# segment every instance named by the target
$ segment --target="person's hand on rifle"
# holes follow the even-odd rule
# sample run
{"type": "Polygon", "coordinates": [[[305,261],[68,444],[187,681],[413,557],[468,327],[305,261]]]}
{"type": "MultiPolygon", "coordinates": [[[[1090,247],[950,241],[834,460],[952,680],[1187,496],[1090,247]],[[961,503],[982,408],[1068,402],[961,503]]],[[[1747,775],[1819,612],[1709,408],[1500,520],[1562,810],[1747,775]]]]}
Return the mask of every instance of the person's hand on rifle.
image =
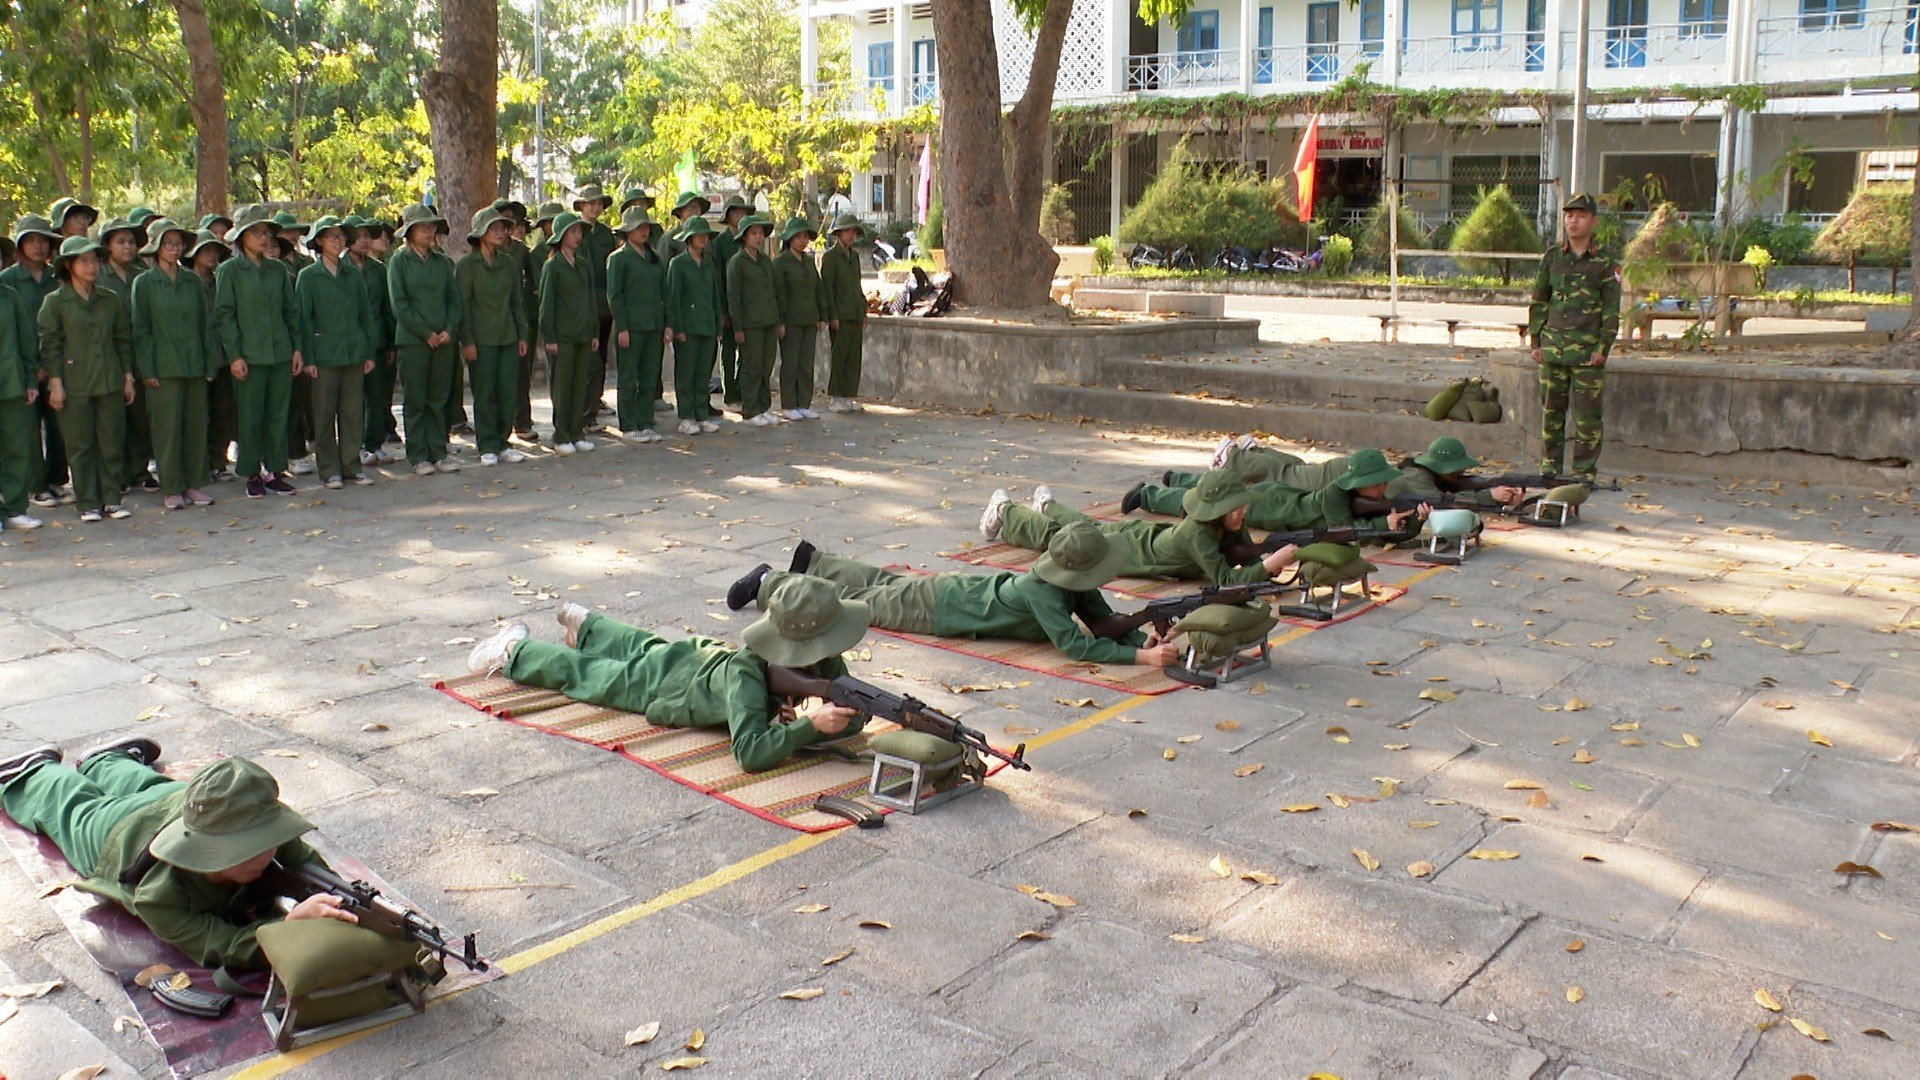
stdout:
{"type": "Polygon", "coordinates": [[[838,735],[844,732],[847,728],[860,714],[855,710],[822,700],[810,704],[807,708],[800,710],[798,714],[806,719],[816,731],[824,735],[838,735]]]}
{"type": "Polygon", "coordinates": [[[1135,651],[1135,663],[1140,665],[1163,667],[1179,663],[1179,649],[1169,641],[1163,640],[1158,627],[1149,625],[1146,632],[1146,646],[1135,651]]]}
{"type": "Polygon", "coordinates": [[[1262,566],[1270,577],[1277,576],[1288,567],[1296,563],[1297,545],[1288,544],[1263,555],[1261,559],[1262,566]]]}
{"type": "Polygon", "coordinates": [[[1489,489],[1493,498],[1502,505],[1510,507],[1517,507],[1525,497],[1525,489],[1516,486],[1506,485],[1497,485],[1489,489]]]}
{"type": "Polygon", "coordinates": [[[327,893],[317,893],[302,900],[292,908],[287,917],[289,920],[330,918],[349,923],[358,923],[357,915],[341,907],[342,901],[340,897],[327,893]]]}
{"type": "Polygon", "coordinates": [[[1391,510],[1386,517],[1389,531],[1400,531],[1407,518],[1414,515],[1421,521],[1426,521],[1431,511],[1431,506],[1423,502],[1417,508],[1409,510],[1391,510]]]}

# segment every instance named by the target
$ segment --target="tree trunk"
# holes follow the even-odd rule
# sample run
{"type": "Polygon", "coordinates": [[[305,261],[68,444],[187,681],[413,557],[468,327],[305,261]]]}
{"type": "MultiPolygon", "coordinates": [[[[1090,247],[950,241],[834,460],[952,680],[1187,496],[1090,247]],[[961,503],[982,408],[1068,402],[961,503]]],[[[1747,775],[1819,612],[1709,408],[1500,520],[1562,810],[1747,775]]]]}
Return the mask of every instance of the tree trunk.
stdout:
{"type": "Polygon", "coordinates": [[[1855,255],[1849,254],[1846,265],[1847,275],[1847,288],[1849,293],[1856,292],[1856,269],[1857,261],[1855,255]]]}
{"type": "Polygon", "coordinates": [[[943,157],[943,227],[947,257],[959,299],[978,307],[1017,310],[1041,309],[1050,306],[1049,287],[1059,257],[1038,233],[1041,182],[1040,167],[1048,135],[1052,97],[1071,0],[1054,0],[1044,15],[1026,92],[1003,132],[998,55],[992,5],[972,0],[934,0],[935,45],[940,73],[940,141],[943,157]]]}
{"type": "Polygon", "coordinates": [[[228,172],[229,140],[222,64],[215,46],[202,0],[171,0],[181,28],[183,46],[188,56],[192,88],[190,107],[195,130],[195,203],[197,215],[225,212],[229,201],[228,172]]]}
{"type": "Polygon", "coordinates": [[[89,203],[93,201],[92,180],[94,157],[92,142],[92,113],[85,85],[76,88],[77,121],[80,151],[80,182],[77,194],[80,199],[89,203]]]}
{"type": "Polygon", "coordinates": [[[498,43],[498,0],[437,0],[441,19],[440,66],[422,75],[421,90],[430,125],[438,209],[452,227],[449,247],[455,254],[465,251],[465,226],[475,209],[491,203],[496,195],[498,43]]]}
{"type": "Polygon", "coordinates": [[[49,167],[55,190],[65,193],[72,190],[63,155],[52,138],[50,120],[44,97],[39,90],[29,90],[29,98],[42,135],[42,145],[48,156],[49,167]]]}

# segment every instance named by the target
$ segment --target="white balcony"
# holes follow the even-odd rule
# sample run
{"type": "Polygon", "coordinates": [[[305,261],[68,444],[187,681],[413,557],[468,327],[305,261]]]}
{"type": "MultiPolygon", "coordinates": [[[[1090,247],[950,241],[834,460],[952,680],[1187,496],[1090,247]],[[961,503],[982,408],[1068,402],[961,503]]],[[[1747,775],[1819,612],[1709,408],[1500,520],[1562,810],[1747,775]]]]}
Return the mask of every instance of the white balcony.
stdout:
{"type": "MultiPolygon", "coordinates": [[[[1697,21],[1660,24],[1637,24],[1593,27],[1589,32],[1589,85],[1601,88],[1668,86],[1679,84],[1722,84],[1731,82],[1726,22],[1697,21]]],[[[1562,72],[1569,76],[1575,69],[1579,34],[1575,31],[1565,33],[1561,59],[1562,72]]]]}
{"type": "Polygon", "coordinates": [[[1357,75],[1362,64],[1377,68],[1378,48],[1357,42],[1335,42],[1260,48],[1254,50],[1254,83],[1256,91],[1272,87],[1307,88],[1357,75]]]}
{"type": "Polygon", "coordinates": [[[1216,92],[1238,88],[1240,84],[1240,57],[1236,51],[1210,50],[1128,56],[1126,87],[1129,92],[1147,93],[1216,92]]]}
{"type": "Polygon", "coordinates": [[[1759,19],[1757,30],[1757,74],[1760,80],[1785,82],[1916,74],[1916,7],[1910,2],[1875,8],[1759,19]]]}
{"type": "Polygon", "coordinates": [[[1447,35],[1408,39],[1403,44],[1399,65],[1402,84],[1424,87],[1456,86],[1501,89],[1544,89],[1552,86],[1553,76],[1546,71],[1546,38],[1542,32],[1516,32],[1512,33],[1447,35]]]}

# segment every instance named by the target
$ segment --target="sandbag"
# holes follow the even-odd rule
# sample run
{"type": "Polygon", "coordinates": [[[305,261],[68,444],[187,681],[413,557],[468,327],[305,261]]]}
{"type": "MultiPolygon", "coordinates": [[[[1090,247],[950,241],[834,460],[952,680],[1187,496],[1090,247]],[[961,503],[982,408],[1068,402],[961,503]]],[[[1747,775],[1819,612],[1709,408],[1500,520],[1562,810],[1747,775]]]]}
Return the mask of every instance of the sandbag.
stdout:
{"type": "Polygon", "coordinates": [[[1278,622],[1266,605],[1234,605],[1214,604],[1205,606],[1191,613],[1174,625],[1173,631],[1186,634],[1196,663],[1203,666],[1218,663],[1249,645],[1262,641],[1278,622]]]}
{"type": "Polygon", "coordinates": [[[1319,587],[1337,586],[1358,580],[1378,570],[1376,565],[1356,554],[1355,558],[1340,566],[1333,566],[1308,561],[1300,565],[1300,578],[1311,585],[1319,587]]]}
{"type": "Polygon", "coordinates": [[[1465,403],[1471,420],[1477,423],[1499,423],[1503,417],[1502,407],[1495,401],[1484,400],[1465,403]]]}
{"type": "Polygon", "coordinates": [[[342,986],[373,975],[388,974],[420,967],[423,953],[418,945],[379,934],[372,930],[333,919],[302,919],[272,923],[258,929],[256,937],[272,969],[289,995],[299,995],[342,986]]]}
{"type": "Polygon", "coordinates": [[[929,733],[909,730],[898,730],[883,733],[870,738],[868,745],[874,752],[915,762],[922,766],[924,775],[936,790],[944,790],[963,777],[968,759],[968,751],[960,745],[929,733]]]}
{"type": "Polygon", "coordinates": [[[1306,545],[1297,549],[1296,559],[1303,567],[1308,564],[1314,564],[1332,568],[1340,568],[1360,557],[1358,546],[1323,541],[1306,545]]]}
{"type": "Polygon", "coordinates": [[[1433,397],[1422,410],[1428,419],[1436,421],[1447,420],[1450,412],[1459,401],[1469,380],[1461,379],[1453,382],[1433,397]]]}

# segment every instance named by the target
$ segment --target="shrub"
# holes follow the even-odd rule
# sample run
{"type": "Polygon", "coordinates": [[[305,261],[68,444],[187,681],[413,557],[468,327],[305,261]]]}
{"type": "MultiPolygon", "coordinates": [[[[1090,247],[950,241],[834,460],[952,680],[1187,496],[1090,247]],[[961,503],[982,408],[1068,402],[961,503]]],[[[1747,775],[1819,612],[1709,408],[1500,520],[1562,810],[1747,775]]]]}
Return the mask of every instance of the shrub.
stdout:
{"type": "Polygon", "coordinates": [[[1768,270],[1776,263],[1773,255],[1765,248],[1758,245],[1749,245],[1740,261],[1754,270],[1757,288],[1765,289],[1768,270]]]}
{"type": "Polygon", "coordinates": [[[1889,292],[1895,291],[1891,279],[1897,278],[1898,267],[1908,259],[1911,243],[1913,184],[1884,183],[1858,187],[1840,214],[1821,231],[1813,246],[1813,253],[1826,260],[1847,265],[1849,291],[1855,291],[1854,268],[1861,264],[1892,267],[1889,292]]]}
{"type": "Polygon", "coordinates": [[[1344,276],[1350,272],[1353,260],[1354,250],[1353,241],[1348,237],[1335,234],[1327,237],[1322,246],[1322,269],[1329,276],[1344,276]]]}
{"type": "Polygon", "coordinates": [[[1077,225],[1071,205],[1071,192],[1067,186],[1060,184],[1050,184],[1044,194],[1040,217],[1040,232],[1051,243],[1057,245],[1072,244],[1076,238],[1077,225]]]}
{"type": "MultiPolygon", "coordinates": [[[[1448,249],[1456,253],[1473,251],[1536,252],[1540,250],[1539,238],[1532,224],[1521,211],[1505,185],[1480,188],[1475,207],[1454,231],[1448,249]]],[[[1462,257],[1457,260],[1462,268],[1473,274],[1501,274],[1502,284],[1510,284],[1513,262],[1509,259],[1482,259],[1462,257]]]]}
{"type": "Polygon", "coordinates": [[[1661,202],[1649,214],[1623,252],[1623,275],[1636,288],[1657,288],[1662,286],[1676,265],[1697,261],[1700,244],[1696,233],[1690,228],[1672,202],[1661,202]]]}
{"type": "MultiPolygon", "coordinates": [[[[1355,247],[1359,257],[1372,265],[1386,266],[1389,260],[1390,229],[1386,201],[1382,200],[1369,211],[1362,223],[1355,247]]],[[[1428,234],[1412,213],[1402,206],[1399,211],[1399,245],[1402,249],[1426,247],[1430,240],[1428,234]]]]}
{"type": "Polygon", "coordinates": [[[924,252],[944,247],[942,200],[936,186],[930,200],[926,219],[922,222],[917,235],[917,244],[924,252]]]}
{"type": "Polygon", "coordinates": [[[1095,272],[1099,274],[1107,274],[1113,269],[1115,258],[1115,241],[1111,235],[1103,235],[1092,238],[1091,242],[1095,272]]]}
{"type": "Polygon", "coordinates": [[[1202,261],[1216,249],[1226,246],[1261,247],[1275,241],[1284,230],[1274,214],[1268,188],[1247,173],[1230,171],[1214,176],[1192,164],[1181,147],[1177,147],[1165,166],[1122,220],[1118,239],[1124,242],[1193,247],[1196,259],[1202,261]]]}

